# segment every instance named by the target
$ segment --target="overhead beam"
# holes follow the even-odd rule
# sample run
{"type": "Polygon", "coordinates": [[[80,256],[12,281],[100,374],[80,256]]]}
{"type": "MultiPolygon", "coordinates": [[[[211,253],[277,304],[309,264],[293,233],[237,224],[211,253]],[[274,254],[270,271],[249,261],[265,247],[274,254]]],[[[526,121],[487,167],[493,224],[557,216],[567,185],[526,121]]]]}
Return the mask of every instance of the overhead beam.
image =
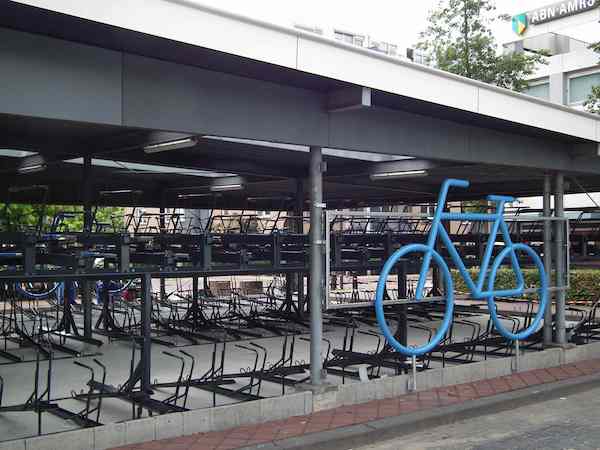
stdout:
{"type": "Polygon", "coordinates": [[[600,162],[600,143],[587,143],[583,144],[577,144],[573,146],[570,153],[573,159],[581,160],[585,160],[599,164],[600,162]]]}
{"type": "MultiPolygon", "coordinates": [[[[8,69],[0,72],[1,98],[0,113],[170,131],[198,135],[215,135],[389,154],[414,156],[422,158],[504,165],[600,175],[600,165],[572,157],[574,137],[545,137],[541,129],[539,137],[520,135],[513,132],[494,130],[494,120],[482,115],[478,126],[435,118],[435,104],[430,115],[374,107],[332,114],[326,108],[328,94],[320,92],[237,76],[145,57],[102,49],[6,29],[0,29],[2,44],[0,55],[8,69]],[[51,62],[48,54],[57,56],[51,62]]],[[[532,127],[514,125],[525,130],[530,134],[537,131],[532,127]]]]}
{"type": "Polygon", "coordinates": [[[371,107],[372,105],[372,91],[369,87],[351,87],[334,91],[328,94],[327,103],[327,107],[328,111],[334,113],[361,109],[371,107]]]}

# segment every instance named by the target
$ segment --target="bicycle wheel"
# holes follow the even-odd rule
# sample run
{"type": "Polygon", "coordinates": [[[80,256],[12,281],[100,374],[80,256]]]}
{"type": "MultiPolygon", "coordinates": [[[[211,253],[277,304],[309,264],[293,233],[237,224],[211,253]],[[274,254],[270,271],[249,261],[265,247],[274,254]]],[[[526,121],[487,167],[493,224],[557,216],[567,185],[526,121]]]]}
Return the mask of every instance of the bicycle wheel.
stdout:
{"type": "Polygon", "coordinates": [[[380,328],[386,339],[391,346],[400,353],[409,356],[419,356],[432,351],[440,342],[445,336],[453,318],[453,284],[449,269],[445,261],[437,252],[422,244],[413,244],[403,247],[392,254],[383,267],[379,277],[375,299],[375,308],[377,320],[380,328]],[[402,258],[411,253],[427,253],[431,252],[432,258],[442,272],[444,281],[446,296],[445,302],[446,306],[444,316],[441,324],[436,333],[428,343],[424,345],[416,347],[404,346],[395,338],[388,325],[385,318],[383,299],[387,279],[394,265],[402,258]]]}
{"type": "Polygon", "coordinates": [[[539,273],[539,287],[537,290],[539,297],[539,303],[538,310],[532,323],[526,328],[516,333],[511,332],[503,326],[498,317],[495,306],[494,296],[487,297],[488,306],[493,323],[498,332],[508,340],[520,340],[525,339],[538,330],[542,321],[548,300],[548,284],[547,275],[543,264],[538,254],[532,248],[525,244],[517,243],[503,249],[494,260],[491,269],[488,285],[489,292],[494,291],[494,288],[498,270],[505,258],[511,254],[511,252],[523,251],[529,255],[533,261],[539,273]]]}

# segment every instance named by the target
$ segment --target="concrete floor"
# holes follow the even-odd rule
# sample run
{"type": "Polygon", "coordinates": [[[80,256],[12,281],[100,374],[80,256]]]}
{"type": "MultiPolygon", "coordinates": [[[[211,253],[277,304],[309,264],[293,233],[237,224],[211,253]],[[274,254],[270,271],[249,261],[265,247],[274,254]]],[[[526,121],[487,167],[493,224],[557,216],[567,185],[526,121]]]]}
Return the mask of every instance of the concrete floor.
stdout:
{"type": "Polygon", "coordinates": [[[534,450],[588,450],[600,448],[600,422],[597,417],[600,406],[600,389],[594,389],[583,393],[526,406],[512,410],[489,415],[435,428],[390,441],[354,449],[355,450],[534,450]]]}
{"type": "MultiPolygon", "coordinates": [[[[174,343],[183,347],[172,348],[154,344],[152,348],[152,378],[158,382],[176,381],[179,369],[179,362],[162,353],[166,350],[176,354],[180,348],[196,357],[194,376],[200,376],[209,368],[214,344],[207,343],[192,346],[184,339],[173,339],[174,343]]],[[[86,370],[73,364],[74,360],[58,353],[54,365],[51,389],[53,399],[60,399],[59,406],[74,411],[80,411],[85,403],[71,398],[71,393],[84,391],[90,375],[86,370]]],[[[100,348],[86,348],[81,344],[70,341],[69,345],[88,352],[101,352],[97,357],[108,367],[107,383],[118,386],[125,382],[129,375],[131,354],[131,343],[122,341],[109,342],[105,337],[95,336],[103,340],[105,344],[100,348]]],[[[25,402],[33,390],[35,362],[15,364],[0,364],[0,374],[4,380],[4,396],[1,405],[11,405],[25,402]]],[[[0,414],[0,441],[27,437],[37,434],[37,414],[29,412],[0,414]]],[[[255,356],[245,349],[236,347],[240,342],[228,342],[224,373],[235,373],[252,368],[255,356]]],[[[131,406],[122,400],[110,399],[104,401],[100,423],[108,423],[131,419],[131,406]]],[[[268,348],[267,367],[281,357],[283,337],[275,336],[250,340],[268,348]]],[[[191,388],[187,406],[192,409],[212,407],[213,393],[191,388]]],[[[43,418],[43,432],[48,433],[77,428],[78,426],[44,413],[43,418]]],[[[356,333],[354,351],[365,352],[375,352],[378,342],[377,337],[356,333]]],[[[341,348],[345,330],[342,326],[325,326],[325,337],[331,340],[334,348],[341,348]]],[[[294,362],[301,363],[309,361],[309,343],[298,339],[306,334],[297,336],[295,345],[294,362]]],[[[261,389],[261,396],[279,396],[282,392],[282,385],[263,381],[261,389]]],[[[426,333],[411,328],[409,332],[409,344],[418,345],[427,341],[426,333]]],[[[469,327],[457,325],[454,331],[455,341],[462,341],[472,333],[469,327]]],[[[485,329],[487,314],[471,316],[469,320],[479,323],[485,329]]],[[[216,398],[217,406],[238,401],[218,394],[216,398]]],[[[42,362],[40,387],[44,390],[47,362],[42,362]]],[[[173,393],[173,388],[156,391],[156,398],[164,398],[173,393]]],[[[26,355],[33,361],[35,357],[33,350],[19,349],[17,353],[26,355]]],[[[360,323],[360,331],[378,331],[377,327],[360,323]]],[[[343,378],[329,374],[328,382],[341,383],[343,378]]],[[[83,363],[94,366],[91,355],[78,360],[83,363]]],[[[439,325],[438,321],[420,323],[434,329],[439,325]]],[[[233,388],[240,387],[247,383],[247,379],[238,379],[233,388]]],[[[347,377],[346,382],[350,383],[359,381],[347,377]]],[[[82,316],[75,317],[81,327],[82,316]]],[[[291,392],[294,388],[288,387],[285,392],[291,392]]],[[[394,374],[384,369],[383,373],[394,374]]],[[[296,377],[306,377],[308,373],[296,377]]],[[[94,311],[95,318],[99,312],[94,311]]],[[[433,366],[440,365],[434,361],[433,366]]],[[[385,342],[381,339],[380,346],[385,342]]]]}

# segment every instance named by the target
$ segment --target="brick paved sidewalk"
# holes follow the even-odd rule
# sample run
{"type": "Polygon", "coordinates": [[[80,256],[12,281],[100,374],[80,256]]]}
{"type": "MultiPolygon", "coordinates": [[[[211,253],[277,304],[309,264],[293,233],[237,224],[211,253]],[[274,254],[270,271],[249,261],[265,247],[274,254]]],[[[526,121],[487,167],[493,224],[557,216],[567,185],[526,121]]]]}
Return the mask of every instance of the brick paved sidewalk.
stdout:
{"type": "Polygon", "coordinates": [[[433,389],[390,399],[380,400],[318,412],[310,415],[293,417],[288,419],[259,424],[244,426],[224,431],[201,433],[189,436],[120,447],[121,450],[223,450],[234,449],[327,431],[352,425],[362,424],[376,420],[432,409],[438,407],[465,403],[470,401],[525,388],[600,373],[600,360],[589,360],[546,369],[538,369],[492,379],[433,389]]]}

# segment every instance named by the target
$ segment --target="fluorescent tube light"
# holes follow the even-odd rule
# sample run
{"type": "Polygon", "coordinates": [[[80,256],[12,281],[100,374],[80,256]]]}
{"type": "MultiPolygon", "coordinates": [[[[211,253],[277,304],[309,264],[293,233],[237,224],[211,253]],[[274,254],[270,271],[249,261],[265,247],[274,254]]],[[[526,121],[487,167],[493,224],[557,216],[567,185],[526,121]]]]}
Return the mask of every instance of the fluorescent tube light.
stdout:
{"type": "Polygon", "coordinates": [[[20,164],[18,168],[18,172],[22,174],[29,174],[39,172],[45,170],[47,166],[45,159],[40,155],[33,155],[31,156],[23,157],[20,164]]]}
{"type": "Polygon", "coordinates": [[[19,169],[19,173],[33,173],[42,171],[46,168],[46,164],[36,164],[36,165],[21,167],[19,169]]]}
{"type": "Polygon", "coordinates": [[[378,173],[374,173],[370,175],[370,179],[374,181],[379,180],[385,180],[401,178],[409,178],[416,177],[427,176],[428,172],[425,170],[410,170],[408,171],[388,172],[378,173]]]}
{"type": "Polygon", "coordinates": [[[188,194],[179,194],[178,197],[180,199],[185,199],[201,197],[211,197],[214,195],[210,193],[190,193],[188,194]]]}
{"type": "Polygon", "coordinates": [[[17,193],[35,190],[39,189],[42,190],[48,190],[48,186],[46,185],[32,185],[28,186],[9,186],[8,188],[8,192],[13,193],[17,193]]]}
{"type": "Polygon", "coordinates": [[[248,197],[247,200],[250,201],[259,201],[278,200],[289,201],[293,198],[289,196],[259,196],[257,197],[248,197]]]}
{"type": "Polygon", "coordinates": [[[144,146],[143,149],[145,153],[150,154],[161,152],[192,147],[197,144],[197,139],[194,137],[188,137],[190,138],[185,138],[166,142],[151,144],[144,146]]]}
{"type": "Polygon", "coordinates": [[[218,185],[210,186],[210,190],[214,192],[227,191],[232,191],[241,190],[245,187],[241,184],[229,184],[225,185],[218,185]]]}
{"type": "Polygon", "coordinates": [[[102,196],[106,195],[123,194],[140,194],[144,193],[140,190],[124,189],[118,189],[116,190],[107,190],[101,191],[98,193],[102,196]]]}

